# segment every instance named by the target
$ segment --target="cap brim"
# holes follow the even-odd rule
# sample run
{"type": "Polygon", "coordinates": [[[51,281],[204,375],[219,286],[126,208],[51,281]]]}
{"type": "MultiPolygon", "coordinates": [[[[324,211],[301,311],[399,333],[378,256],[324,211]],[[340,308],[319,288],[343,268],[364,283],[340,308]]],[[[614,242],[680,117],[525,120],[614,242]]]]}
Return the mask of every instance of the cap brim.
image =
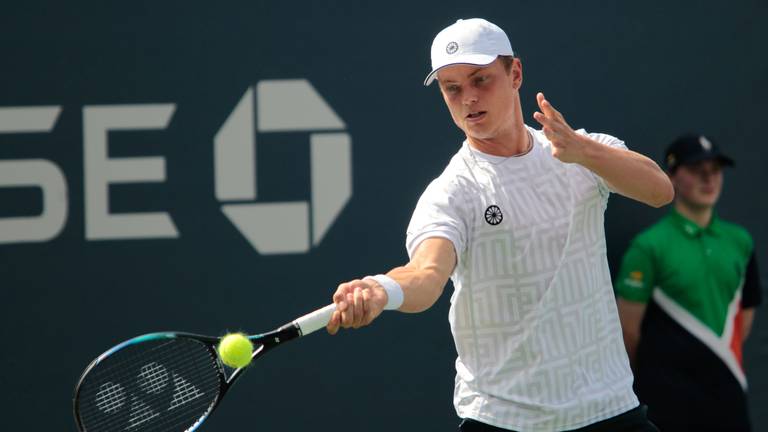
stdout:
{"type": "Polygon", "coordinates": [[[429,86],[436,78],[439,71],[444,68],[450,66],[462,64],[466,65],[483,66],[487,66],[494,62],[498,56],[493,56],[481,54],[477,54],[475,55],[469,55],[456,57],[454,60],[449,63],[444,64],[434,68],[426,77],[424,81],[424,86],[429,86]]]}
{"type": "Polygon", "coordinates": [[[679,162],[674,166],[677,167],[684,165],[692,165],[698,162],[709,160],[715,160],[719,161],[722,166],[735,166],[734,160],[722,154],[718,153],[702,153],[679,162]]]}

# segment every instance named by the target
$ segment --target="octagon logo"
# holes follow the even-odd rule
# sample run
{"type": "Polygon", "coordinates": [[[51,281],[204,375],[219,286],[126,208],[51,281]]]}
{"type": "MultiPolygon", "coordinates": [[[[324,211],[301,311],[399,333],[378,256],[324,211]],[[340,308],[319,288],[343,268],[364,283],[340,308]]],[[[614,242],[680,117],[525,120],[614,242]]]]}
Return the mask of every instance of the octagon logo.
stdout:
{"type": "Polygon", "coordinates": [[[289,80],[264,80],[247,89],[216,135],[214,141],[215,195],[222,204],[221,210],[239,231],[260,254],[304,253],[321,242],[324,236],[352,195],[351,140],[344,123],[306,79],[289,80]],[[310,151],[311,186],[310,201],[286,202],[257,202],[256,148],[258,135],[272,132],[291,132],[307,134],[310,151]]]}

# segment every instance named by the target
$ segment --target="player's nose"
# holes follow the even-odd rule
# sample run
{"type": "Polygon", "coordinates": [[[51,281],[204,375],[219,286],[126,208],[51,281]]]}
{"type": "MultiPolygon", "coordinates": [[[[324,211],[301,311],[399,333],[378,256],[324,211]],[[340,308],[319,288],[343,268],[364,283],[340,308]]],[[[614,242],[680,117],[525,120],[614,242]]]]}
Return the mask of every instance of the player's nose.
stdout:
{"type": "Polygon", "coordinates": [[[469,106],[478,102],[478,96],[476,92],[470,91],[466,91],[463,96],[462,103],[467,106],[469,106]]]}

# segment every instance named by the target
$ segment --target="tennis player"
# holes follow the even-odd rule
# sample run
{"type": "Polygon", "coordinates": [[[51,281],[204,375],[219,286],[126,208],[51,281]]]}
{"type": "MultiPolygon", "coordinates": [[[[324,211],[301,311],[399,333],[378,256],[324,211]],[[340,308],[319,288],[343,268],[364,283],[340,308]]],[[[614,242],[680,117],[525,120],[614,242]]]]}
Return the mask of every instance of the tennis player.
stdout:
{"type": "Polygon", "coordinates": [[[523,79],[523,68],[502,28],[482,19],[465,19],[446,28],[436,35],[431,48],[432,70],[425,79],[425,86],[437,80],[444,100],[455,123],[467,137],[442,174],[426,188],[415,209],[407,231],[406,246],[411,261],[386,273],[340,284],[332,298],[338,307],[326,329],[333,335],[341,328],[357,328],[371,323],[385,308],[415,313],[428,309],[439,297],[450,276],[454,284],[449,319],[457,351],[454,404],[461,421],[460,431],[654,431],[632,389],[633,377],[624,347],[607,261],[603,218],[610,191],[656,207],[669,203],[673,197],[671,182],[652,160],[627,149],[622,141],[609,135],[573,130],[541,92],[537,96],[538,111],[533,116],[543,129],[537,130],[524,124],[519,93],[523,79]]]}

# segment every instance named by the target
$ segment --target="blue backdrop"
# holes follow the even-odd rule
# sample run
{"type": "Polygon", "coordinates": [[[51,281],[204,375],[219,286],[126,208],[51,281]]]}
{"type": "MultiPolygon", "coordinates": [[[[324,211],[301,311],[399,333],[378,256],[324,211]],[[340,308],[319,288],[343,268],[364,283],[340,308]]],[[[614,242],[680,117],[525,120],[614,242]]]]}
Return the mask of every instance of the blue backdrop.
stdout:
{"type": "MultiPolygon", "coordinates": [[[[754,234],[763,274],[768,270],[765,186],[764,115],[768,112],[767,7],[766,2],[651,2],[454,2],[77,2],[33,1],[6,5],[0,19],[0,267],[1,404],[7,430],[75,430],[71,412],[72,389],[82,369],[105,348],[139,333],[169,329],[216,335],[231,330],[264,331],[326,303],[338,283],[405,263],[404,231],[419,194],[455,152],[461,140],[436,89],[420,84],[429,69],[429,49],[433,34],[460,17],[483,16],[505,28],[524,63],[523,106],[530,125],[537,91],[543,91],[573,126],[617,135],[631,147],[658,160],[666,144],[683,131],[701,131],[715,138],[738,165],[728,172],[719,214],[744,225],[754,234]]],[[[388,313],[369,328],[332,337],[321,333],[268,354],[234,389],[204,430],[328,430],[348,427],[372,432],[400,429],[406,420],[417,430],[454,430],[457,422],[452,406],[454,352],[447,321],[448,297],[446,293],[432,309],[419,315],[388,313]]],[[[768,323],[761,308],[745,352],[756,431],[768,428],[768,348],[768,323]]],[[[609,258],[613,269],[632,236],[665,213],[613,196],[607,215],[609,258]]]]}

